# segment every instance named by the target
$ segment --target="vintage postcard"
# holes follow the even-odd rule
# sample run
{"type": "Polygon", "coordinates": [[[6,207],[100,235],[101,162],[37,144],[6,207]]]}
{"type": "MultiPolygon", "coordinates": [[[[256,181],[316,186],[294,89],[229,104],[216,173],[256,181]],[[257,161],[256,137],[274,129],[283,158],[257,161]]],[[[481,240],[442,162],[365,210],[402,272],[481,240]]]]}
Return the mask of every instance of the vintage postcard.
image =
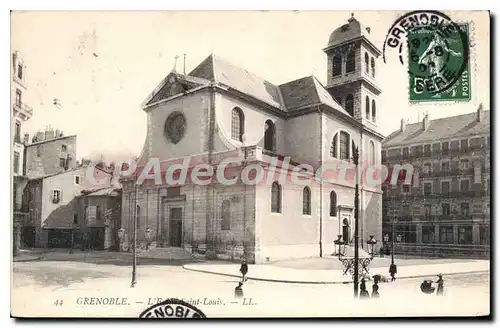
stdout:
{"type": "Polygon", "coordinates": [[[11,316],[19,318],[286,318],[490,316],[490,171],[490,13],[486,11],[352,11],[247,11],[11,12],[11,87],[12,247],[11,316]]]}

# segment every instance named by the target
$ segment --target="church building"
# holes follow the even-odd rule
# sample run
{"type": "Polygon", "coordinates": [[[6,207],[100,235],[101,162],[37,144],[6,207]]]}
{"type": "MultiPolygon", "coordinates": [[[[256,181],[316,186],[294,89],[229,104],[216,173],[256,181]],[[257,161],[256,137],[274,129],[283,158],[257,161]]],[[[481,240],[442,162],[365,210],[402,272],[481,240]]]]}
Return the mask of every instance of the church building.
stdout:
{"type": "MultiPolygon", "coordinates": [[[[320,184],[314,179],[319,169],[327,163],[352,163],[354,150],[358,148],[361,167],[367,163],[381,165],[381,136],[379,132],[380,110],[376,103],[381,91],[377,85],[378,63],[381,52],[370,40],[370,29],[364,27],[352,16],[347,23],[334,30],[324,51],[327,56],[327,82],[325,87],[314,75],[277,85],[211,54],[187,75],[172,70],[141,106],[147,116],[147,137],[137,165],[136,174],[122,178],[122,228],[130,244],[135,220],[139,244],[145,241],[154,247],[177,247],[203,254],[208,258],[237,259],[243,256],[251,263],[263,263],[280,259],[327,256],[335,252],[335,242],[340,236],[345,244],[352,244],[354,232],[354,203],[355,185],[352,179],[325,178],[320,184]],[[170,184],[167,177],[161,185],[150,179],[138,184],[137,177],[153,158],[160,159],[162,178],[168,174],[167,164],[178,164],[190,158],[189,170],[201,162],[219,172],[221,160],[237,157],[242,161],[228,166],[222,174],[226,176],[241,176],[241,171],[258,166],[264,173],[267,183],[245,183],[239,178],[229,185],[220,183],[213,179],[197,183],[190,178],[177,185],[170,184]],[[278,178],[281,173],[289,177],[311,172],[309,182],[299,184],[278,178]]],[[[382,194],[380,184],[368,184],[361,178],[360,185],[359,234],[360,246],[367,250],[366,240],[371,236],[380,241],[382,228],[382,194]]]]}

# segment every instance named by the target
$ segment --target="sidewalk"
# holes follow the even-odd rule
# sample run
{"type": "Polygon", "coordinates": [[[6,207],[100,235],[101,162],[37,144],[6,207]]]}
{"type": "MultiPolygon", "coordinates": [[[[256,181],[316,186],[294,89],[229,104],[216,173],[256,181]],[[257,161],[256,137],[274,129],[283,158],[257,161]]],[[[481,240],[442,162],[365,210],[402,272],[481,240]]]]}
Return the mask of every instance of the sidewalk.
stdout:
{"type": "MultiPolygon", "coordinates": [[[[352,277],[348,274],[344,275],[342,270],[318,270],[296,269],[279,267],[272,265],[249,265],[248,275],[248,279],[264,281],[291,283],[320,284],[329,284],[348,283],[352,282],[352,277]]],[[[425,277],[433,278],[439,273],[446,275],[489,271],[490,267],[489,261],[481,260],[476,261],[449,263],[398,266],[398,273],[395,278],[399,279],[425,277]]],[[[221,275],[235,277],[241,277],[238,264],[187,264],[182,267],[187,270],[221,275]]],[[[370,268],[370,275],[379,274],[389,277],[388,267],[370,268]]]]}
{"type": "Polygon", "coordinates": [[[18,256],[12,257],[12,261],[15,262],[23,262],[39,260],[41,259],[41,255],[39,252],[35,252],[30,250],[25,250],[21,249],[18,256]]]}

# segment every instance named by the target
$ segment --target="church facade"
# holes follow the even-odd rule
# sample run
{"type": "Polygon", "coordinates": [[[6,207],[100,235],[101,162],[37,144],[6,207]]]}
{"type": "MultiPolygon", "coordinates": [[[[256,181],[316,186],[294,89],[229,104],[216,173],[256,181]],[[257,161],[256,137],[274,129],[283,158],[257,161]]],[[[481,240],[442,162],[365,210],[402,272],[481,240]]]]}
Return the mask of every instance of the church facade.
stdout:
{"type": "MultiPolygon", "coordinates": [[[[328,70],[327,85],[323,86],[316,77],[310,76],[276,85],[214,55],[209,56],[187,75],[171,72],[144,102],[142,107],[147,116],[147,135],[135,174],[122,178],[122,226],[129,241],[136,221],[138,239],[160,247],[179,247],[204,254],[209,258],[239,258],[244,255],[250,263],[262,263],[288,258],[328,256],[335,252],[334,242],[340,234],[344,242],[353,243],[354,201],[355,186],[353,179],[341,179],[339,173],[332,169],[327,176],[318,178],[318,174],[325,165],[352,164],[353,152],[358,148],[361,167],[366,163],[380,165],[382,135],[377,132],[380,110],[376,105],[381,92],[376,83],[376,69],[380,51],[370,40],[370,31],[353,17],[332,33],[326,48],[328,70]],[[151,159],[159,159],[162,180],[160,184],[150,179],[137,183],[142,169],[150,172],[151,159]],[[178,177],[184,174],[178,169],[188,158],[188,177],[179,184],[168,178],[170,173],[178,177]],[[259,183],[244,182],[241,176],[256,176],[261,172],[265,178],[259,183]],[[194,169],[211,177],[199,181],[190,178],[194,169]],[[219,173],[228,178],[235,178],[231,184],[221,183],[214,178],[219,173]],[[226,166],[220,164],[229,158],[236,159],[226,166]],[[195,167],[200,163],[205,167],[201,170],[195,167]]],[[[380,184],[368,184],[360,180],[360,243],[367,250],[366,240],[371,236],[381,241],[382,219],[382,194],[380,184]]]]}

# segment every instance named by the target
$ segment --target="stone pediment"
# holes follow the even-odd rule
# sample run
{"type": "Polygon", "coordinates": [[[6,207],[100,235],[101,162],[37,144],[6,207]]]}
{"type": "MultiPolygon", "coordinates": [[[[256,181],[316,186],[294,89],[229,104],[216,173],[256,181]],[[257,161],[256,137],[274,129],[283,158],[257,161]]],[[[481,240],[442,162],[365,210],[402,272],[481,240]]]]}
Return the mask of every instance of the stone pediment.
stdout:
{"type": "Polygon", "coordinates": [[[148,106],[159,101],[170,98],[179,94],[183,94],[193,87],[183,82],[175,73],[171,73],[166,77],[164,85],[155,93],[153,94],[151,98],[147,103],[148,106]]]}

